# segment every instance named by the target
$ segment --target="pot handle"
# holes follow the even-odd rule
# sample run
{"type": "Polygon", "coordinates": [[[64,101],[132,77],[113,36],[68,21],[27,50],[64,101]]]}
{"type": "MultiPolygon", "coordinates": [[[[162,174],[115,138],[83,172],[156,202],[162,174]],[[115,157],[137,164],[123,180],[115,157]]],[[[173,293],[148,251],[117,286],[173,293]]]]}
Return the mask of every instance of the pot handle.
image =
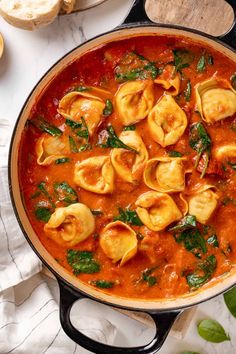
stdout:
{"type": "Polygon", "coordinates": [[[134,1],[130,10],[127,16],[123,22],[121,26],[123,27],[124,25],[134,23],[137,25],[140,24],[153,24],[153,23],[148,17],[146,13],[145,6],[145,4],[146,0],[134,0],[134,1]]]}
{"type": "Polygon", "coordinates": [[[87,297],[72,289],[62,281],[58,279],[59,286],[60,290],[60,321],[63,329],[68,336],[75,342],[85,348],[97,354],[136,354],[140,353],[145,354],[154,354],[160,349],[164,342],[170,330],[172,325],[177,317],[181,311],[166,312],[156,313],[148,313],[154,321],[156,326],[156,331],[155,336],[151,342],[146,345],[137,347],[118,347],[105,344],[96,341],[88,337],[75,328],[72,324],[70,318],[70,313],[72,306],[76,301],[87,297]]]}
{"type": "Polygon", "coordinates": [[[225,0],[232,8],[234,12],[234,20],[232,26],[227,33],[216,38],[218,38],[219,39],[230,46],[234,49],[236,50],[236,0],[225,0]]]}

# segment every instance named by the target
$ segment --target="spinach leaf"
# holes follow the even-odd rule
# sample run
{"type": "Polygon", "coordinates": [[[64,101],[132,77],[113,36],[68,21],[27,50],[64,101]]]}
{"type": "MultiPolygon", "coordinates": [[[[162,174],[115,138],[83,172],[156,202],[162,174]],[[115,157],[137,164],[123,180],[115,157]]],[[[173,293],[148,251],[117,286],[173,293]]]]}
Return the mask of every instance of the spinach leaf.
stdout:
{"type": "Polygon", "coordinates": [[[104,215],[102,214],[104,213],[100,210],[93,210],[91,209],[92,214],[96,216],[104,215]]]}
{"type": "Polygon", "coordinates": [[[77,130],[77,135],[82,138],[85,138],[88,143],[89,137],[89,133],[87,124],[84,118],[85,117],[81,117],[82,125],[83,129],[81,131],[81,128],[78,132],[77,130]]]}
{"type": "Polygon", "coordinates": [[[115,221],[119,220],[126,223],[129,223],[136,226],[142,226],[143,224],[135,210],[133,210],[118,208],[119,214],[119,215],[114,217],[113,220],[115,221]]]}
{"type": "Polygon", "coordinates": [[[70,162],[70,158],[69,158],[63,157],[65,158],[60,158],[56,160],[55,159],[55,164],[63,164],[69,162],[70,162]]]}
{"type": "Polygon", "coordinates": [[[224,294],[224,300],[228,308],[232,315],[236,318],[236,287],[234,287],[228,291],[224,294]]]}
{"type": "Polygon", "coordinates": [[[92,281],[89,283],[99,288],[108,289],[113,287],[115,283],[113,281],[101,280],[96,280],[92,281]]]}
{"type": "Polygon", "coordinates": [[[193,215],[187,215],[179,221],[175,226],[168,229],[168,231],[183,231],[190,228],[195,228],[197,225],[196,217],[193,215]]]}
{"type": "Polygon", "coordinates": [[[100,147],[105,148],[121,148],[132,151],[133,152],[137,153],[137,151],[133,148],[123,143],[117,136],[115,132],[113,127],[110,124],[107,128],[108,136],[106,143],[102,144],[100,144],[100,147]]]}
{"type": "Polygon", "coordinates": [[[191,86],[191,82],[192,81],[188,80],[186,88],[184,92],[184,94],[186,102],[189,102],[191,98],[191,90],[192,92],[191,86]]]}
{"type": "Polygon", "coordinates": [[[178,72],[182,74],[182,70],[185,68],[189,67],[191,63],[192,63],[194,59],[194,55],[192,52],[185,50],[179,49],[175,49],[177,50],[173,50],[174,61],[173,63],[175,67],[176,72],[178,72]]]}
{"type": "Polygon", "coordinates": [[[82,86],[78,86],[74,88],[73,89],[72,91],[82,92],[91,90],[91,88],[89,87],[82,86]]]}
{"type": "Polygon", "coordinates": [[[108,116],[112,114],[113,112],[113,105],[111,100],[107,99],[105,103],[105,107],[103,111],[103,115],[106,116],[108,116]]]}
{"type": "Polygon", "coordinates": [[[234,72],[230,78],[231,83],[232,87],[236,90],[236,71],[235,74],[234,72]]]}
{"type": "Polygon", "coordinates": [[[201,157],[203,153],[206,154],[206,158],[203,169],[201,174],[201,178],[203,178],[206,172],[209,162],[210,155],[211,151],[211,143],[212,145],[211,139],[207,132],[202,123],[197,122],[193,124],[190,128],[190,137],[189,144],[191,148],[197,152],[197,158],[195,164],[195,168],[197,167],[201,157]]]}
{"type": "Polygon", "coordinates": [[[228,206],[226,205],[231,204],[236,205],[236,199],[233,198],[228,196],[225,196],[222,200],[221,202],[223,206],[228,206]]]}
{"type": "Polygon", "coordinates": [[[197,71],[199,72],[203,72],[205,70],[206,66],[205,58],[205,54],[202,54],[197,64],[197,71]]]}
{"type": "Polygon", "coordinates": [[[131,125],[129,126],[125,126],[123,130],[126,131],[135,131],[136,130],[136,126],[135,125],[131,125]]]}
{"type": "Polygon", "coordinates": [[[69,141],[70,149],[72,153],[78,153],[79,151],[75,141],[72,136],[69,136],[69,141]]]}
{"type": "Polygon", "coordinates": [[[179,152],[174,150],[169,150],[168,153],[169,156],[172,157],[182,157],[182,153],[179,152]]]}
{"type": "Polygon", "coordinates": [[[70,249],[68,250],[67,251],[67,260],[69,264],[72,268],[75,275],[82,273],[90,274],[95,273],[100,271],[101,267],[99,263],[95,261],[93,257],[93,253],[89,251],[82,251],[70,249]]]}
{"type": "Polygon", "coordinates": [[[181,232],[180,234],[174,235],[176,242],[181,243],[182,241],[186,249],[187,250],[193,253],[197,258],[201,258],[201,255],[206,253],[207,249],[205,240],[198,229],[194,228],[195,229],[188,229],[181,232]]]}
{"type": "Polygon", "coordinates": [[[53,125],[46,121],[43,117],[40,116],[35,119],[30,119],[29,122],[33,125],[40,130],[49,134],[53,136],[61,136],[63,133],[59,128],[53,125]]]}
{"type": "Polygon", "coordinates": [[[208,57],[208,63],[209,65],[213,65],[214,64],[214,60],[213,56],[209,54],[208,57]]]}
{"type": "Polygon", "coordinates": [[[199,264],[197,269],[195,273],[190,274],[186,276],[186,279],[189,286],[196,289],[203,285],[203,284],[209,280],[213,273],[216,267],[217,261],[216,262],[216,257],[213,255],[209,255],[204,261],[199,264]],[[204,273],[205,274],[200,276],[199,271],[204,273]]]}
{"type": "Polygon", "coordinates": [[[49,220],[52,214],[52,210],[50,208],[42,207],[37,207],[35,210],[35,216],[36,216],[38,220],[43,221],[47,223],[49,220]]]}
{"type": "Polygon", "coordinates": [[[211,235],[207,240],[207,243],[213,246],[214,247],[219,247],[219,243],[216,235],[215,234],[211,235]]]}
{"type": "Polygon", "coordinates": [[[197,327],[199,335],[204,339],[210,342],[217,343],[219,343],[225,341],[230,341],[230,336],[226,334],[226,333],[223,327],[217,321],[208,319],[205,319],[200,322],[197,327]]]}
{"type": "Polygon", "coordinates": [[[66,182],[56,182],[54,185],[54,190],[59,200],[69,204],[77,203],[78,201],[78,197],[76,191],[66,182]]]}
{"type": "Polygon", "coordinates": [[[157,277],[151,275],[152,273],[155,268],[148,268],[142,272],[142,280],[147,282],[147,283],[149,287],[154,286],[157,282],[157,277]]]}
{"type": "Polygon", "coordinates": [[[83,128],[82,127],[82,123],[71,120],[67,118],[65,122],[65,124],[73,129],[83,128]]]}

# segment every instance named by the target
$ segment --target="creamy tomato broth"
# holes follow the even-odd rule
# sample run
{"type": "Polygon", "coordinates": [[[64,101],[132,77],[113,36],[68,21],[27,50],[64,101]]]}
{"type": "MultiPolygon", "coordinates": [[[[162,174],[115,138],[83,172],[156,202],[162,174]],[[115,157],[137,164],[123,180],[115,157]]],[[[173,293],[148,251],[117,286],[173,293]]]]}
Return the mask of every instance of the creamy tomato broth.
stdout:
{"type": "Polygon", "coordinates": [[[210,48],[179,37],[140,36],[106,44],[83,55],[61,72],[34,106],[22,136],[19,159],[19,177],[23,200],[30,222],[43,245],[58,262],[82,281],[104,291],[124,297],[149,299],[174,297],[195,290],[231,270],[236,260],[236,193],[235,189],[236,151],[236,65],[226,57],[210,48]]]}

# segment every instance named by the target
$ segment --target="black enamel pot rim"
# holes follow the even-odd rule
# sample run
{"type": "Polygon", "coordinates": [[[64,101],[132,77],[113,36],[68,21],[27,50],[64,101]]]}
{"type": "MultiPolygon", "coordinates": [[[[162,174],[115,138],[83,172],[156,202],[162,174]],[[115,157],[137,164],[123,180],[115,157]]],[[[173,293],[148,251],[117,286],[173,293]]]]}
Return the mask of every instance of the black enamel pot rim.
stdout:
{"type": "Polygon", "coordinates": [[[186,38],[188,33],[196,34],[204,38],[210,39],[233,52],[234,53],[236,52],[233,48],[223,42],[219,39],[212,36],[196,30],[174,25],[170,25],[147,23],[132,23],[130,24],[124,24],[112,30],[102,34],[98,35],[79,45],[64,55],[54,64],[48,70],[35,85],[28,96],[20,112],[14,127],[10,144],[8,164],[8,177],[10,194],[11,200],[16,217],[23,233],[27,241],[34,251],[44,264],[56,277],[59,283],[66,284],[70,289],[73,294],[81,295],[83,296],[102,303],[116,307],[129,310],[143,311],[151,313],[153,312],[180,311],[180,310],[200,303],[209,300],[214,297],[221,294],[229,289],[236,284],[236,279],[234,284],[229,286],[218,292],[190,304],[162,309],[148,309],[140,307],[132,307],[116,304],[112,302],[102,300],[77,288],[58,273],[55,269],[50,266],[32,242],[26,232],[23,224],[20,218],[13,194],[12,185],[12,164],[11,162],[14,158],[12,154],[13,146],[18,125],[25,108],[29,100],[34,96],[34,92],[39,85],[50,72],[54,68],[65,58],[81,47],[90,42],[109,34],[115,33],[115,32],[128,29],[140,28],[140,35],[142,35],[142,29],[149,27],[152,27],[153,29],[164,28],[172,30],[174,29],[186,32],[186,38]]]}

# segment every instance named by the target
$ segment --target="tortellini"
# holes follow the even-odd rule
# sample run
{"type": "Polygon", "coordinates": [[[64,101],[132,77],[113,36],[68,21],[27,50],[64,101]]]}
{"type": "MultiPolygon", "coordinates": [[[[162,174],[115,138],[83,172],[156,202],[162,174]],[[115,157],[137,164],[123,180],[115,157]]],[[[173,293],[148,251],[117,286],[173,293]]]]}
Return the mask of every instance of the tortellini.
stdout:
{"type": "Polygon", "coordinates": [[[222,160],[227,158],[236,157],[236,144],[232,143],[233,144],[229,144],[218,147],[217,148],[215,152],[215,156],[218,160],[222,160]]]}
{"type": "Polygon", "coordinates": [[[38,140],[36,144],[37,163],[40,165],[49,165],[57,160],[57,159],[65,157],[69,152],[69,145],[68,140],[66,137],[62,136],[51,136],[47,134],[43,134],[38,140]]]}
{"type": "Polygon", "coordinates": [[[185,113],[178,105],[175,101],[173,97],[169,95],[165,95],[161,97],[161,98],[153,108],[148,116],[148,124],[150,133],[153,139],[163,147],[174,144],[178,141],[183,134],[187,126],[187,118],[185,113]]]}
{"type": "Polygon", "coordinates": [[[120,221],[115,221],[107,224],[100,234],[100,238],[99,239],[100,245],[107,257],[111,259],[115,263],[119,261],[121,266],[125,264],[129,260],[134,257],[137,252],[137,239],[136,234],[133,229],[126,224],[120,221]]]}
{"type": "Polygon", "coordinates": [[[149,191],[139,196],[135,204],[137,207],[136,211],[143,224],[147,226],[151,230],[156,231],[160,231],[164,229],[170,224],[175,221],[180,219],[182,216],[182,214],[175,202],[168,194],[153,191],[149,191]]]}
{"type": "Polygon", "coordinates": [[[67,206],[69,207],[62,207],[56,208],[55,212],[51,216],[48,222],[44,225],[44,230],[49,237],[62,246],[71,247],[86,239],[88,237],[94,232],[95,228],[95,224],[94,217],[90,209],[85,205],[81,203],[77,203],[67,206]]]}
{"type": "Polygon", "coordinates": [[[160,192],[177,192],[185,190],[185,171],[183,162],[183,158],[160,157],[158,158],[154,158],[148,161],[145,168],[144,173],[144,181],[146,185],[150,188],[160,192]]]}
{"type": "Polygon", "coordinates": [[[168,93],[174,96],[178,95],[180,90],[180,77],[179,73],[175,73],[175,67],[170,65],[167,65],[164,69],[162,74],[156,79],[155,78],[154,83],[159,84],[166,90],[168,91],[168,93]]]}
{"type": "Polygon", "coordinates": [[[86,159],[81,162],[77,162],[74,172],[74,181],[77,185],[86,190],[96,193],[101,194],[112,193],[114,189],[114,171],[112,166],[111,161],[109,156],[97,156],[95,157],[91,157],[86,159]]]}
{"type": "Polygon", "coordinates": [[[196,85],[196,98],[197,108],[201,115],[202,119],[209,123],[213,123],[215,122],[231,116],[236,112],[236,91],[232,87],[227,80],[223,79],[212,78],[196,85]]]}
{"type": "MultiPolygon", "coordinates": [[[[76,121],[80,121],[80,118],[83,117],[87,125],[90,137],[92,136],[100,122],[102,117],[105,106],[104,100],[98,96],[104,96],[104,90],[97,88],[89,88],[89,90],[81,92],[73,91],[65,95],[59,102],[58,111],[61,115],[65,117],[76,121]]],[[[109,95],[108,91],[106,95],[109,95]]]]}
{"type": "Polygon", "coordinates": [[[120,86],[116,94],[115,101],[117,110],[123,125],[127,126],[138,122],[146,117],[152,108],[154,103],[154,95],[153,82],[149,80],[139,80],[125,83],[120,86]]]}
{"type": "Polygon", "coordinates": [[[217,201],[219,197],[218,197],[217,193],[212,190],[216,187],[209,185],[205,184],[207,185],[201,186],[198,190],[193,196],[191,196],[188,202],[189,206],[189,214],[195,216],[198,222],[205,224],[209,219],[212,215],[217,206],[217,201]]]}
{"type": "Polygon", "coordinates": [[[142,139],[138,133],[134,131],[124,131],[120,134],[119,138],[123,143],[135,149],[137,153],[133,152],[129,152],[125,149],[115,148],[112,150],[111,157],[112,164],[120,178],[128,182],[133,183],[137,183],[141,177],[145,164],[148,159],[148,153],[144,143],[143,143],[142,139]]]}

